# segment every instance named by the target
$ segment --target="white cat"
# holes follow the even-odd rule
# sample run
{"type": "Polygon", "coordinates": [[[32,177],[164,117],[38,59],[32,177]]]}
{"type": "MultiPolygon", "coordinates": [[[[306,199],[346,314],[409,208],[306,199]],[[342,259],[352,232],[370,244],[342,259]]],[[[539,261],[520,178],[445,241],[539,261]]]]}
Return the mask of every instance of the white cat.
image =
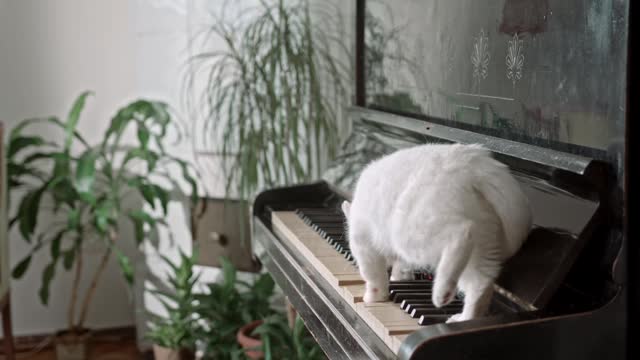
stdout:
{"type": "Polygon", "coordinates": [[[465,294],[463,312],[452,316],[447,322],[467,320],[485,315],[491,299],[494,283],[504,261],[516,253],[528,235],[531,225],[531,213],[527,198],[505,165],[492,158],[489,151],[477,145],[436,145],[419,146],[398,151],[373,162],[366,167],[358,180],[351,204],[344,202],[342,208],[347,220],[350,247],[366,284],[364,302],[386,301],[388,294],[388,280],[387,265],[392,265],[392,279],[404,279],[410,276],[412,267],[430,266],[436,270],[431,301],[440,308],[453,300],[457,288],[465,294]]]}

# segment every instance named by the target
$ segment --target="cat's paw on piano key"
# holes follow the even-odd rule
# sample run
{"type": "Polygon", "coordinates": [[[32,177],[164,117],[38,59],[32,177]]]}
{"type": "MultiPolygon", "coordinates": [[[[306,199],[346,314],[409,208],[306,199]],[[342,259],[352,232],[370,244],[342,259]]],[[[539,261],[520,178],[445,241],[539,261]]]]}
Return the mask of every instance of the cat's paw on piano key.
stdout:
{"type": "Polygon", "coordinates": [[[380,287],[367,287],[363,296],[363,301],[366,303],[379,302],[383,302],[388,300],[388,292],[389,294],[388,288],[384,289],[380,287]]]}
{"type": "Polygon", "coordinates": [[[453,299],[456,293],[456,283],[451,282],[444,284],[440,283],[436,281],[433,291],[432,300],[435,306],[439,308],[448,305],[453,299]]]}
{"type": "Polygon", "coordinates": [[[463,316],[463,313],[459,313],[451,316],[446,322],[446,323],[450,323],[464,321],[469,320],[471,320],[463,316]]]}

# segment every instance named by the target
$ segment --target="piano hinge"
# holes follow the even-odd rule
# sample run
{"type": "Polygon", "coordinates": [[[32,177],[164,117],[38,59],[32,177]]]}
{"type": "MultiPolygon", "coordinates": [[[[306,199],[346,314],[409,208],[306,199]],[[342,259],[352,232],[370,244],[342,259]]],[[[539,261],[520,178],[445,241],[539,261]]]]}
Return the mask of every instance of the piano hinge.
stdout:
{"type": "Polygon", "coordinates": [[[494,290],[517,305],[523,309],[527,311],[534,311],[539,310],[534,305],[523,300],[517,296],[501,287],[496,284],[494,284],[494,290]]]}

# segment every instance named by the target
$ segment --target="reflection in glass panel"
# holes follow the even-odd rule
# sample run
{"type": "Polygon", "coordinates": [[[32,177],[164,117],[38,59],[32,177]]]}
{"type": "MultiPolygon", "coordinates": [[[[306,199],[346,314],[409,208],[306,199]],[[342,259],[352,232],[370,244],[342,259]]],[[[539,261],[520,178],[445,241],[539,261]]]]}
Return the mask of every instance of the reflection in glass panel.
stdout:
{"type": "Polygon", "coordinates": [[[500,136],[539,144],[562,143],[604,150],[623,133],[625,80],[627,5],[619,1],[537,0],[449,0],[445,1],[371,0],[367,2],[365,26],[367,106],[439,119],[450,125],[477,129],[500,136]]]}

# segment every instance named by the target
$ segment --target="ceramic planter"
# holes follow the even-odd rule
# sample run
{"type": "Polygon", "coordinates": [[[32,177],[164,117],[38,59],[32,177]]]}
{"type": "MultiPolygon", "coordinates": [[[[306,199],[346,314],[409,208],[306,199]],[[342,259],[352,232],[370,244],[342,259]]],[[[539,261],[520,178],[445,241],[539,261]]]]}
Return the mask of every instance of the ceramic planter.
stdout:
{"type": "Polygon", "coordinates": [[[195,354],[191,351],[187,349],[174,349],[163,347],[155,344],[153,345],[154,359],[157,360],[195,360],[195,354]]]}
{"type": "Polygon", "coordinates": [[[260,350],[248,350],[251,349],[262,348],[262,340],[251,337],[253,330],[263,323],[263,320],[257,320],[245,325],[238,330],[237,335],[237,340],[244,350],[245,348],[245,354],[251,359],[264,359],[264,353],[260,350]]]}
{"type": "Polygon", "coordinates": [[[89,344],[90,332],[85,329],[84,330],[71,332],[69,331],[61,331],[56,334],[55,343],[56,360],[84,360],[88,359],[89,349],[89,344]]]}

